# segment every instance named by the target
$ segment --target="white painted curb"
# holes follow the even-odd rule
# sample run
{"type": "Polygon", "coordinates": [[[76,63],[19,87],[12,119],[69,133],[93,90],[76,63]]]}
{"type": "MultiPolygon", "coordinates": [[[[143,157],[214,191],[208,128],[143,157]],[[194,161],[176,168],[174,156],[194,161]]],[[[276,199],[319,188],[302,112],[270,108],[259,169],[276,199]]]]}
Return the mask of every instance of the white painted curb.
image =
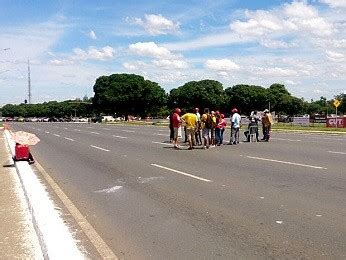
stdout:
{"type": "MultiPolygon", "coordinates": [[[[27,162],[23,161],[15,162],[16,169],[22,184],[24,192],[32,218],[33,224],[37,234],[43,254],[44,259],[83,259],[85,258],[78,248],[76,242],[69,231],[67,226],[64,223],[55,209],[53,202],[49,199],[49,195],[27,162]]],[[[5,135],[13,157],[15,150],[15,143],[12,139],[9,131],[5,130],[5,135]]]]}

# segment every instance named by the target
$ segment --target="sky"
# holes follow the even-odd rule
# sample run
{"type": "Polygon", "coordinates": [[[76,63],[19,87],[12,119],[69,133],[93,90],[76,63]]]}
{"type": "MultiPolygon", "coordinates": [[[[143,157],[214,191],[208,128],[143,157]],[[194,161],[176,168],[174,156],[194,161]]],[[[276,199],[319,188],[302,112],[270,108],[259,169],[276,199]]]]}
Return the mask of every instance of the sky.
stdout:
{"type": "Polygon", "coordinates": [[[28,98],[28,60],[30,60],[32,99],[32,103],[40,103],[53,100],[59,101],[93,96],[93,85],[99,76],[117,73],[131,73],[141,75],[146,79],[156,82],[167,91],[193,80],[213,79],[221,82],[225,88],[238,84],[258,85],[268,87],[274,83],[284,84],[291,94],[309,101],[324,96],[330,99],[339,94],[346,93],[346,0],[281,1],[277,0],[165,0],[158,1],[130,0],[125,1],[105,0],[100,1],[46,0],[0,0],[0,105],[21,103],[28,98]]]}

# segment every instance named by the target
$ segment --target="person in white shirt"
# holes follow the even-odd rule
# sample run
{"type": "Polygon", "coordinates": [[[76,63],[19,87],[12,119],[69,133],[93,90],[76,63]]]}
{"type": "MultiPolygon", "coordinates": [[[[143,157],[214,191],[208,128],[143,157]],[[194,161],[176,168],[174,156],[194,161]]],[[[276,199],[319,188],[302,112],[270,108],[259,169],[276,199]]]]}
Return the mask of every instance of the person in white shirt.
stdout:
{"type": "Polygon", "coordinates": [[[241,117],[238,113],[238,111],[235,107],[231,112],[232,112],[231,125],[231,137],[230,144],[237,145],[235,144],[239,144],[239,132],[241,121],[241,117]]]}

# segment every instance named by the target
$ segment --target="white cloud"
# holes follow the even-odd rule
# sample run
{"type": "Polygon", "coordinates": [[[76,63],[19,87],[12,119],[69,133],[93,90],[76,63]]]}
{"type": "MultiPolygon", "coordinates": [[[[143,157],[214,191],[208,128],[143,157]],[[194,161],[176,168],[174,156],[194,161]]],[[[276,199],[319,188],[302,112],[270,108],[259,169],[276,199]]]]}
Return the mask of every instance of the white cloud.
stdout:
{"type": "Polygon", "coordinates": [[[73,50],[74,54],[73,59],[78,60],[90,60],[109,60],[114,58],[115,51],[112,47],[108,46],[106,46],[100,49],[97,49],[93,47],[91,47],[86,51],[80,48],[76,48],[73,50]]]}
{"type": "Polygon", "coordinates": [[[94,31],[92,29],[88,34],[88,36],[92,39],[96,40],[97,38],[97,37],[94,31]]]}
{"type": "Polygon", "coordinates": [[[137,62],[125,62],[122,64],[124,68],[128,69],[129,70],[137,70],[142,69],[147,66],[147,64],[143,62],[139,61],[135,61],[137,62]]]}
{"type": "Polygon", "coordinates": [[[205,66],[206,68],[217,71],[223,71],[225,72],[235,70],[239,70],[240,68],[240,66],[232,61],[228,59],[224,59],[216,60],[211,59],[206,61],[205,66]]]}
{"type": "Polygon", "coordinates": [[[187,69],[188,67],[188,63],[182,60],[171,60],[163,59],[161,60],[155,60],[153,61],[154,65],[160,68],[167,69],[187,69]]]}
{"type": "Polygon", "coordinates": [[[73,64],[73,61],[64,59],[65,60],[61,60],[56,59],[52,60],[49,63],[49,64],[57,66],[62,66],[69,65],[73,64]]]}
{"type": "Polygon", "coordinates": [[[160,47],[153,42],[140,42],[133,44],[129,45],[129,50],[141,56],[145,56],[157,58],[174,59],[176,56],[170,52],[167,48],[164,47],[160,47]]]}
{"type": "Polygon", "coordinates": [[[265,68],[259,67],[255,69],[254,73],[257,75],[273,77],[287,77],[298,76],[298,72],[292,69],[286,69],[277,67],[269,68],[265,68]]]}
{"type": "Polygon", "coordinates": [[[260,10],[254,11],[246,11],[245,16],[249,19],[243,22],[238,20],[230,24],[231,29],[243,37],[257,37],[273,35],[285,35],[289,33],[299,33],[304,34],[308,33],[313,35],[322,36],[328,36],[332,34],[334,30],[333,25],[320,16],[316,8],[303,2],[293,1],[292,3],[283,5],[283,7],[274,9],[269,11],[260,10]]]}
{"type": "Polygon", "coordinates": [[[328,51],[327,49],[326,53],[327,57],[330,61],[337,62],[343,62],[345,60],[345,56],[344,54],[332,51],[328,51]]]}
{"type": "Polygon", "coordinates": [[[321,3],[324,3],[329,5],[334,8],[341,7],[346,8],[346,1],[344,0],[320,0],[321,3]]]}
{"type": "Polygon", "coordinates": [[[268,48],[275,49],[284,48],[288,48],[297,47],[297,44],[293,43],[288,43],[283,41],[277,40],[275,40],[263,38],[264,39],[261,39],[259,43],[263,46],[268,48]]]}
{"type": "Polygon", "coordinates": [[[145,15],[144,19],[138,18],[128,18],[126,19],[134,24],[136,24],[142,26],[149,34],[154,35],[161,35],[172,34],[176,33],[179,29],[179,23],[176,23],[164,17],[160,14],[157,15],[153,14],[148,14],[150,15],[145,15]]]}

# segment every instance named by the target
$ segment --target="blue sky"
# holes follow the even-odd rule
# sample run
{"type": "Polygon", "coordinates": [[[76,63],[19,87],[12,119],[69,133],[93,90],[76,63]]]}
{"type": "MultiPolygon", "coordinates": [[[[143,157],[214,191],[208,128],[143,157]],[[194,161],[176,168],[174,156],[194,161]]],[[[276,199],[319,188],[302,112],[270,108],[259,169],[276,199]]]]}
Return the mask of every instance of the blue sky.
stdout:
{"type": "Polygon", "coordinates": [[[11,103],[20,103],[27,98],[27,59],[31,64],[32,102],[37,103],[53,100],[64,100],[93,95],[92,88],[97,77],[114,73],[133,73],[142,75],[147,79],[157,82],[167,91],[192,80],[213,79],[222,82],[225,88],[238,84],[253,84],[267,87],[274,83],[283,83],[293,95],[309,100],[325,96],[329,98],[346,91],[346,0],[285,1],[273,0],[217,0],[182,1],[178,0],[148,1],[68,1],[0,0],[1,7],[0,12],[0,105],[11,103]]]}

